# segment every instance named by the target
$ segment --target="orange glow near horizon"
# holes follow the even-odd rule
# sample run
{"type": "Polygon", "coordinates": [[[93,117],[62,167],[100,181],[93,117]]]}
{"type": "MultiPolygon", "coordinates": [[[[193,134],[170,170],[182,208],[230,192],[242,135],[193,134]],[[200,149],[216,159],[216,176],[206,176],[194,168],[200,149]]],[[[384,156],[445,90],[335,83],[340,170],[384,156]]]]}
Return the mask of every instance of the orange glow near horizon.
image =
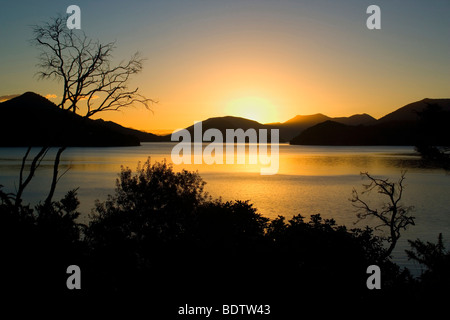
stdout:
{"type": "Polygon", "coordinates": [[[231,101],[227,104],[226,111],[229,114],[257,121],[261,123],[265,123],[274,122],[278,117],[276,106],[275,106],[268,100],[263,98],[250,96],[251,97],[246,97],[235,99],[231,101]]]}
{"type": "MultiPolygon", "coordinates": [[[[106,43],[117,38],[117,47],[114,51],[112,65],[116,65],[138,50],[146,60],[141,73],[133,75],[128,84],[129,89],[139,88],[139,93],[159,102],[151,106],[153,113],[137,106],[124,109],[118,112],[102,112],[93,117],[115,122],[123,126],[150,132],[165,132],[190,126],[196,121],[202,121],[212,117],[233,116],[248,118],[263,123],[284,122],[298,115],[324,114],[331,117],[349,116],[364,113],[379,118],[407,104],[427,98],[446,98],[450,96],[448,58],[448,2],[429,6],[425,2],[411,6],[398,2],[387,1],[383,6],[382,30],[368,30],[365,23],[367,15],[365,5],[355,5],[355,1],[253,1],[231,0],[219,1],[169,2],[141,1],[135,5],[117,1],[107,8],[99,2],[86,1],[83,6],[83,31],[89,37],[106,43]],[[109,12],[98,16],[99,9],[109,12]]],[[[34,77],[37,51],[29,49],[29,29],[24,26],[46,20],[54,9],[53,5],[40,4],[26,14],[17,8],[4,17],[5,26],[15,26],[20,19],[22,28],[13,28],[16,34],[6,37],[3,46],[0,77],[0,97],[27,91],[32,91],[48,97],[61,96],[61,83],[56,81],[37,81],[34,77]]],[[[7,6],[19,6],[14,1],[7,6]]]]}

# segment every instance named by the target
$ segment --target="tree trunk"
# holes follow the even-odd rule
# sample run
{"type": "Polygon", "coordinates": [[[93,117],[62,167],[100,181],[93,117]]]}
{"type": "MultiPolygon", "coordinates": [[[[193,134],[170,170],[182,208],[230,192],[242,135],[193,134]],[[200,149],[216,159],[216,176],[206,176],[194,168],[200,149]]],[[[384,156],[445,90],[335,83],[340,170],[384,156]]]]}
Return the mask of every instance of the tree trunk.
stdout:
{"type": "Polygon", "coordinates": [[[25,189],[29,183],[32,179],[36,170],[39,166],[41,161],[49,149],[49,147],[44,146],[33,159],[31,164],[27,178],[23,182],[23,175],[25,168],[26,161],[30,152],[32,147],[28,147],[27,151],[23,157],[20,171],[19,181],[19,185],[18,190],[15,196],[15,207],[18,208],[22,201],[22,195],[25,189]]]}
{"type": "Polygon", "coordinates": [[[52,181],[49,193],[45,201],[45,205],[48,206],[51,204],[52,200],[56,187],[56,185],[59,179],[58,176],[58,171],[60,160],[60,159],[62,152],[67,148],[65,147],[60,147],[57,152],[54,163],[53,168],[53,172],[52,181]]]}

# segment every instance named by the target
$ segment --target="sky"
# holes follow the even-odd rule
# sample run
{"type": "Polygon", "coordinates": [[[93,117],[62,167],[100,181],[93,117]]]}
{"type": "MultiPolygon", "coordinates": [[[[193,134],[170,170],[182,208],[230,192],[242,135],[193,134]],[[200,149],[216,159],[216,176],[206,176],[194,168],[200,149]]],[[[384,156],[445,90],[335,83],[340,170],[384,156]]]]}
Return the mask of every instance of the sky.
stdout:
{"type": "Polygon", "coordinates": [[[264,123],[286,121],[295,116],[321,113],[331,116],[349,116],[353,114],[366,113],[378,118],[406,104],[426,98],[450,98],[450,0],[418,1],[401,1],[357,0],[335,1],[328,0],[254,1],[247,0],[207,1],[137,1],[84,1],[78,0],[1,1],[0,22],[0,98],[30,91],[36,92],[57,102],[62,90],[61,83],[49,80],[38,80],[36,76],[38,49],[30,44],[32,33],[31,25],[40,24],[65,11],[70,4],[78,5],[81,10],[81,29],[90,37],[104,43],[117,41],[113,60],[117,63],[128,58],[137,51],[146,59],[143,71],[130,81],[130,87],[137,87],[143,95],[159,102],[152,105],[153,113],[138,107],[131,107],[119,112],[102,113],[97,116],[126,126],[152,132],[163,132],[189,126],[198,121],[212,117],[229,115],[245,117],[264,123]],[[365,10],[374,3],[381,8],[381,30],[369,30],[365,24],[370,15],[365,10]]]}

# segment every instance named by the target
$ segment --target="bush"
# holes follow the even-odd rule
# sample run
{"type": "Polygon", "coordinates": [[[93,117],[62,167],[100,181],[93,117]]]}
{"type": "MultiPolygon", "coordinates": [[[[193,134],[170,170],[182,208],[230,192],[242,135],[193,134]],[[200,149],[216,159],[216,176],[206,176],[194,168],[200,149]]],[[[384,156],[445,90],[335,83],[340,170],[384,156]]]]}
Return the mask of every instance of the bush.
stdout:
{"type": "Polygon", "coordinates": [[[422,297],[435,302],[439,301],[444,302],[448,297],[450,290],[450,277],[449,273],[450,267],[450,252],[444,247],[442,234],[439,234],[437,243],[426,242],[426,243],[418,239],[414,241],[408,240],[412,250],[406,250],[409,259],[414,260],[426,267],[425,268],[420,277],[419,289],[422,297]]]}
{"type": "Polygon", "coordinates": [[[244,301],[279,303],[279,308],[296,304],[300,299],[304,303],[329,301],[373,303],[372,298],[398,297],[407,299],[411,295],[403,295],[411,288],[411,278],[387,258],[382,239],[374,235],[371,228],[349,230],[332,219],[324,219],[318,214],[310,216],[309,221],[299,214],[287,221],[283,216],[271,220],[260,215],[249,201],[225,201],[211,199],[204,190],[205,183],[196,172],[174,172],[173,167],[165,162],[152,164],[148,160],[134,172],[128,168],[122,168],[116,183],[115,193],[102,202],[97,202],[88,227],[76,223],[78,202],[75,190],[68,193],[63,199],[48,206],[14,206],[10,195],[0,192],[1,243],[9,250],[4,250],[6,274],[23,280],[18,287],[14,280],[9,284],[20,290],[29,290],[29,281],[40,290],[43,286],[50,292],[68,292],[65,285],[67,265],[76,264],[82,268],[82,295],[96,297],[117,294],[161,301],[168,298],[172,305],[182,305],[193,299],[227,302],[233,296],[233,303],[244,301]],[[382,269],[383,293],[368,290],[366,268],[375,263],[382,269]],[[44,275],[36,279],[35,274],[44,275]]]}
{"type": "Polygon", "coordinates": [[[25,295],[66,292],[66,269],[69,265],[82,263],[82,257],[85,251],[81,237],[84,226],[76,222],[78,215],[77,209],[79,204],[76,194],[76,190],[69,191],[64,198],[49,205],[38,204],[34,209],[27,205],[15,205],[12,200],[13,196],[0,191],[0,224],[2,228],[0,235],[0,241],[2,249],[2,273],[4,277],[3,288],[13,294],[25,295]]]}
{"type": "Polygon", "coordinates": [[[166,162],[151,164],[149,160],[135,172],[123,167],[116,184],[116,192],[103,203],[97,203],[92,220],[86,233],[86,238],[91,249],[91,274],[89,282],[93,289],[108,292],[146,292],[150,286],[158,292],[165,292],[176,287],[180,297],[186,294],[192,295],[191,288],[197,288],[196,292],[205,292],[217,294],[239,288],[239,295],[261,295],[269,291],[288,297],[301,286],[309,296],[333,296],[344,292],[360,299],[367,294],[366,281],[367,277],[366,270],[369,265],[377,264],[388,271],[384,278],[394,283],[399,276],[399,269],[384,257],[386,253],[381,238],[374,236],[371,228],[347,230],[345,226],[338,226],[333,219],[324,219],[319,215],[312,215],[308,222],[299,214],[286,223],[283,217],[271,220],[260,215],[249,201],[232,201],[212,200],[204,191],[204,183],[199,174],[185,171],[175,172],[166,162]],[[282,273],[290,281],[270,281],[271,277],[282,273]]]}

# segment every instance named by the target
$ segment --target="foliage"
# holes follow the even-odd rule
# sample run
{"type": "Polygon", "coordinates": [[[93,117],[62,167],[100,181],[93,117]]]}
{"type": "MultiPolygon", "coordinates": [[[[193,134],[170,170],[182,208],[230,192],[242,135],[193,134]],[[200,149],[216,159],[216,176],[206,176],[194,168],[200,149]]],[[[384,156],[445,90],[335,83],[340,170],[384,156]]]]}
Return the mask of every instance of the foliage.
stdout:
{"type": "Polygon", "coordinates": [[[450,147],[448,123],[450,119],[450,112],[442,109],[442,107],[437,104],[427,104],[427,107],[423,110],[417,113],[419,117],[419,124],[418,129],[419,133],[417,141],[414,148],[420,153],[425,164],[441,167],[448,171],[450,168],[450,147]]]}
{"type": "Polygon", "coordinates": [[[318,214],[312,215],[308,221],[299,214],[286,222],[284,216],[271,220],[260,215],[249,201],[224,201],[210,198],[204,191],[204,182],[197,173],[184,171],[174,172],[172,167],[165,162],[152,164],[148,160],[134,172],[127,168],[123,168],[116,183],[116,192],[103,203],[98,202],[86,235],[94,262],[91,285],[106,291],[143,291],[150,285],[163,291],[172,286],[179,288],[179,294],[186,293],[185,289],[195,286],[199,292],[213,290],[212,286],[227,291],[246,283],[240,294],[258,295],[267,290],[291,292],[300,286],[312,296],[325,294],[321,288],[329,288],[326,295],[345,292],[360,299],[367,290],[365,286],[367,265],[378,264],[388,271],[384,280],[393,283],[401,274],[386,257],[386,253],[380,237],[375,236],[370,228],[349,230],[345,227],[337,225],[333,219],[324,219],[318,214]],[[285,273],[287,269],[294,272],[289,282],[264,281],[270,274],[285,273]]]}
{"type": "MultiPolygon", "coordinates": [[[[225,201],[210,198],[204,190],[205,183],[197,172],[176,172],[165,162],[151,164],[150,159],[134,171],[123,167],[116,182],[116,190],[106,201],[97,203],[87,227],[76,222],[78,202],[75,189],[53,205],[40,204],[34,208],[21,204],[17,207],[10,195],[0,191],[1,242],[4,247],[5,274],[11,279],[23,279],[20,283],[13,281],[8,286],[29,291],[29,283],[39,292],[69,292],[65,287],[65,268],[73,264],[80,265],[83,272],[81,294],[95,297],[121,294],[126,297],[169,297],[173,303],[186,303],[186,297],[203,300],[212,297],[219,302],[233,293],[234,299],[274,299],[282,305],[295,305],[299,300],[310,303],[324,301],[353,301],[365,305],[391,297],[401,301],[419,297],[416,282],[389,259],[381,237],[376,236],[371,228],[349,230],[332,219],[325,219],[316,213],[308,219],[299,214],[288,220],[282,216],[271,220],[260,215],[249,201],[225,201]],[[383,294],[368,290],[366,268],[375,263],[382,269],[383,294]],[[44,277],[38,279],[26,275],[30,268],[44,277]]],[[[441,244],[424,252],[437,252],[424,257],[421,242],[415,242],[418,253],[414,257],[428,263],[431,271],[436,269],[434,260],[428,257],[440,256],[444,252],[441,244]]]]}
{"type": "Polygon", "coordinates": [[[105,228],[114,229],[115,234],[119,234],[124,238],[134,238],[138,241],[142,241],[146,238],[156,239],[167,241],[181,237],[186,228],[190,217],[207,198],[207,194],[203,190],[205,184],[197,173],[184,170],[180,172],[174,172],[171,164],[164,162],[151,165],[149,158],[142,167],[139,165],[135,174],[128,168],[123,168],[116,182],[116,192],[114,196],[110,195],[104,203],[97,202],[90,226],[92,237],[96,234],[100,235],[105,228]]]}
{"type": "Polygon", "coordinates": [[[444,246],[442,234],[440,233],[438,237],[438,243],[424,242],[419,239],[413,241],[408,240],[412,250],[406,250],[409,259],[414,260],[426,267],[421,276],[421,289],[425,291],[430,297],[443,299],[440,293],[447,292],[450,285],[450,276],[448,272],[450,269],[450,253],[444,246]]]}
{"type": "Polygon", "coordinates": [[[75,190],[70,191],[59,201],[53,202],[49,205],[40,203],[32,209],[29,205],[15,205],[13,197],[0,189],[0,245],[2,249],[2,273],[4,277],[3,287],[12,295],[16,293],[23,296],[32,295],[41,292],[60,292],[65,283],[65,270],[70,264],[81,263],[83,254],[87,251],[82,239],[82,233],[85,226],[76,221],[79,215],[77,210],[79,203],[75,190]]]}
{"type": "MultiPolygon", "coordinates": [[[[89,38],[82,32],[67,28],[67,17],[58,16],[43,24],[33,26],[33,37],[31,41],[40,51],[38,76],[43,79],[54,79],[62,82],[62,96],[57,108],[77,114],[83,114],[83,118],[89,118],[100,112],[121,110],[126,107],[138,104],[142,105],[149,109],[149,103],[154,102],[140,94],[138,88],[132,89],[128,88],[129,81],[132,76],[141,72],[143,68],[143,59],[136,52],[128,61],[113,65],[112,60],[112,53],[115,47],[115,43],[101,43],[89,38]],[[82,103],[85,108],[79,108],[82,103]]],[[[15,198],[16,208],[21,205],[23,193],[51,147],[51,141],[46,141],[32,159],[27,171],[26,164],[31,151],[31,145],[27,150],[23,158],[19,176],[19,183],[15,198]]],[[[49,193],[45,200],[45,206],[50,208],[57,183],[61,177],[59,170],[60,158],[66,147],[65,142],[58,149],[53,164],[53,171],[49,193]]],[[[59,129],[50,136],[63,135],[59,129]]],[[[65,131],[71,128],[64,128],[65,131]]]]}

